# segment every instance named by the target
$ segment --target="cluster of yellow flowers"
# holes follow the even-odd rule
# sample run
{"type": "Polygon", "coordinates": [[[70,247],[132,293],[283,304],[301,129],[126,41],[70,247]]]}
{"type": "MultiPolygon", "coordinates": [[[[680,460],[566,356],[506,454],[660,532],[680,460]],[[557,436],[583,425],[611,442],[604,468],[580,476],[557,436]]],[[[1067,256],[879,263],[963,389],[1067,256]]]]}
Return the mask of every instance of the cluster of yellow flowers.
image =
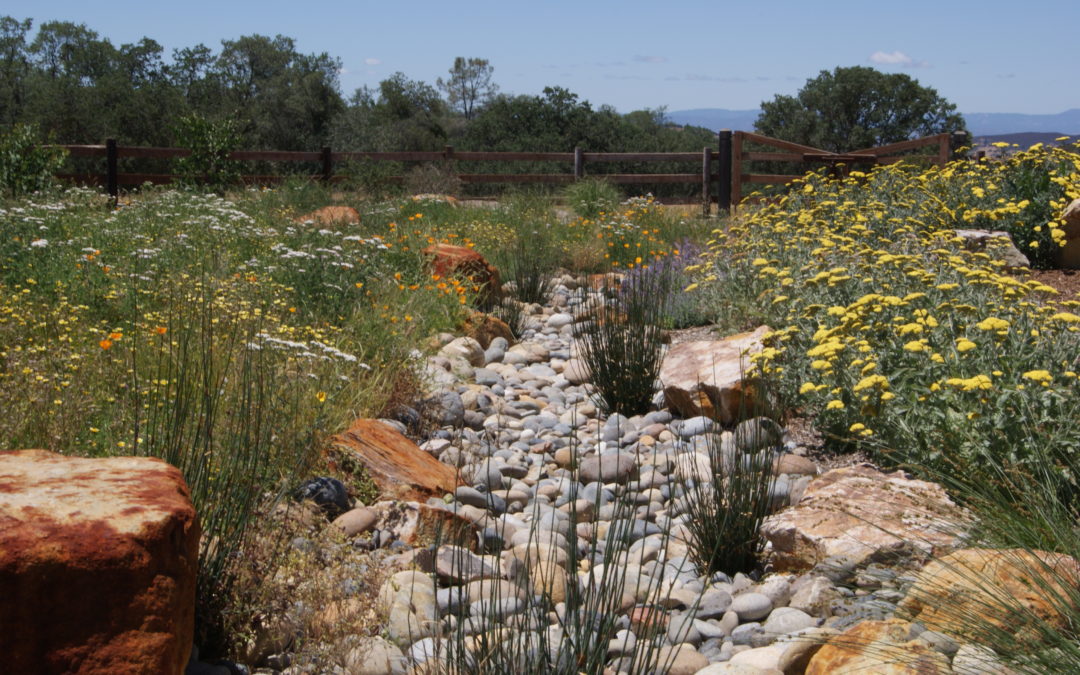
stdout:
{"type": "Polygon", "coordinates": [[[764,320],[779,328],[766,337],[767,348],[753,358],[759,372],[773,379],[834,438],[892,449],[905,444],[918,426],[943,428],[955,421],[1002,420],[1022,406],[1059,407],[1075,399],[1080,324],[1077,299],[1060,297],[1055,289],[1006,266],[991,245],[985,251],[971,251],[953,229],[1015,216],[1014,226],[1024,228],[1034,240],[1057,244],[1063,236],[1056,219],[1029,220],[1037,205],[1003,195],[1004,187],[1026,179],[1036,158],[1056,160],[1046,180],[1059,191],[1047,208],[1059,214],[1065,200],[1080,196],[1080,154],[1037,149],[1005,163],[963,161],[919,173],[896,165],[835,181],[818,174],[805,177],[783,198],[743,209],[726,230],[714,232],[707,268],[716,292],[764,309],[764,320]],[[1022,405],[1004,391],[1028,396],[1022,405]]]}

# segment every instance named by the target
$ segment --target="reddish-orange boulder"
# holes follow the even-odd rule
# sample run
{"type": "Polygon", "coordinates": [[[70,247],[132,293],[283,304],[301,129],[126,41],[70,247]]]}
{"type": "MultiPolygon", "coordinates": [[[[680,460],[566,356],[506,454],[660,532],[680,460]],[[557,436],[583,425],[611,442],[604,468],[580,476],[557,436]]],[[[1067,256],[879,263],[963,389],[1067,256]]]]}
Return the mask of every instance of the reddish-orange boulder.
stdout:
{"type": "Polygon", "coordinates": [[[326,455],[332,469],[345,474],[355,474],[365,471],[378,488],[380,498],[424,502],[430,497],[441,497],[455,490],[458,484],[455,468],[438,461],[392,427],[374,419],[359,419],[346,431],[332,437],[326,455]]]}
{"type": "Polygon", "coordinates": [[[294,219],[297,223],[312,222],[319,225],[326,226],[360,224],[360,215],[358,211],[352,207],[342,206],[327,206],[294,219]]]}
{"type": "Polygon", "coordinates": [[[0,451],[0,632],[5,673],[145,673],[149,675],[183,672],[191,651],[193,637],[199,525],[180,471],[159,459],[126,457],[93,459],[68,457],[42,450],[0,451]]]}
{"type": "Polygon", "coordinates": [[[481,254],[471,248],[441,243],[424,248],[423,253],[429,257],[432,272],[446,278],[452,276],[470,280],[477,286],[481,304],[490,304],[501,297],[501,285],[499,271],[487,262],[481,254]]]}

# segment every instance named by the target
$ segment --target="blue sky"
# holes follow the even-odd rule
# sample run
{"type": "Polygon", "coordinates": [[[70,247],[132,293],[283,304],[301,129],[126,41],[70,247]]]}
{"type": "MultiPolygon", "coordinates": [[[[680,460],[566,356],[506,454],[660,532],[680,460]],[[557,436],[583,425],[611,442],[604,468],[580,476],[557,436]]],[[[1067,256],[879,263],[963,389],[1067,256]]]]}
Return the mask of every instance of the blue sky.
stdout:
{"type": "Polygon", "coordinates": [[[536,94],[549,85],[563,86],[596,105],[611,104],[621,112],[649,107],[750,109],[778,94],[795,94],[807,79],[838,66],[862,65],[910,75],[956,104],[962,112],[1055,113],[1080,106],[1075,28],[1080,22],[1080,0],[975,1],[783,0],[738,2],[678,0],[644,2],[596,0],[462,1],[401,0],[340,2],[187,0],[183,2],[39,0],[0,12],[34,20],[35,27],[48,19],[81,22],[118,45],[150,36],[170,51],[202,42],[216,50],[222,40],[255,34],[292,36],[301,52],[327,52],[342,59],[341,86],[346,96],[361,85],[373,86],[396,71],[429,83],[444,75],[456,56],[487,58],[494,67],[494,79],[505,93],[536,94]]]}

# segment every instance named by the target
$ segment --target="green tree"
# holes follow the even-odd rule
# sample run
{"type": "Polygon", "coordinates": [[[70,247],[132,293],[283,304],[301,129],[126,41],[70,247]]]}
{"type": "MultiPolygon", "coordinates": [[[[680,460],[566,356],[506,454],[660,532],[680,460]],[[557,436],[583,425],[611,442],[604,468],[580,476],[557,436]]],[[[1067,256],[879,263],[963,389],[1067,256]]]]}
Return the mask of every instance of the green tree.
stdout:
{"type": "Polygon", "coordinates": [[[497,93],[498,86],[491,81],[494,68],[487,59],[456,57],[453,65],[449,71],[450,76],[448,81],[438,77],[436,85],[446,93],[450,107],[462,113],[467,120],[473,120],[477,106],[485,104],[497,93]]]}
{"type": "Polygon", "coordinates": [[[442,149],[447,139],[447,133],[443,123],[446,116],[445,104],[435,89],[422,81],[409,80],[403,73],[398,72],[379,83],[378,91],[365,87],[356,90],[345,113],[335,121],[333,136],[335,146],[361,151],[429,151],[442,149]]]}
{"type": "Polygon", "coordinates": [[[16,122],[25,103],[27,80],[31,68],[26,37],[32,25],[31,19],[19,21],[9,16],[0,17],[0,126],[9,127],[16,122]]]}
{"type": "Polygon", "coordinates": [[[762,112],[755,122],[755,129],[761,134],[835,152],[850,151],[934,134],[964,130],[965,124],[955,105],[944,99],[932,88],[921,86],[915,79],[903,74],[886,74],[872,68],[856,66],[821,72],[816,78],[809,80],[796,96],[777,95],[774,100],[762,102],[762,112]]]}
{"type": "MultiPolygon", "coordinates": [[[[244,122],[244,134],[254,146],[284,150],[311,150],[324,145],[329,138],[332,119],[345,108],[338,85],[339,60],[325,53],[306,55],[298,53],[293,39],[279,35],[273,39],[259,34],[223,42],[223,48],[208,76],[218,78],[222,85],[223,103],[222,112],[236,116],[244,122]]],[[[191,63],[185,64],[188,73],[199,71],[199,54],[191,53],[191,63]]]]}

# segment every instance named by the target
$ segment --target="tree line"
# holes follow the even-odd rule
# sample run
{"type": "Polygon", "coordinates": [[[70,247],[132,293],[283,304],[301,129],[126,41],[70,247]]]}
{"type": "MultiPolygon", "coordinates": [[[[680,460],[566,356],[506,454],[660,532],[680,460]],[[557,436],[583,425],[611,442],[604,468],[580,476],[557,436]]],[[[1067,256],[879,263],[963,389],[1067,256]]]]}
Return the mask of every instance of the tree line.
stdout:
{"type": "Polygon", "coordinates": [[[152,37],[119,46],[82,24],[51,20],[33,29],[32,19],[0,18],[0,126],[32,122],[58,143],[100,143],[114,137],[123,145],[174,145],[179,119],[193,115],[212,121],[236,120],[242,149],[316,150],[326,145],[352,151],[437,150],[448,144],[464,150],[570,151],[577,145],[589,151],[656,151],[697,150],[714,143],[714,134],[702,128],[681,128],[666,123],[662,110],[641,110],[623,116],[607,105],[595,106],[562,87],[552,86],[537,95],[500,94],[492,79],[493,67],[483,58],[456,58],[445,80],[440,78],[434,86],[397,72],[374,87],[362,87],[345,99],[338,82],[341,60],[327,53],[302,54],[292,37],[253,35],[223,41],[218,51],[202,44],[173,50],[170,56],[152,37]]]}

